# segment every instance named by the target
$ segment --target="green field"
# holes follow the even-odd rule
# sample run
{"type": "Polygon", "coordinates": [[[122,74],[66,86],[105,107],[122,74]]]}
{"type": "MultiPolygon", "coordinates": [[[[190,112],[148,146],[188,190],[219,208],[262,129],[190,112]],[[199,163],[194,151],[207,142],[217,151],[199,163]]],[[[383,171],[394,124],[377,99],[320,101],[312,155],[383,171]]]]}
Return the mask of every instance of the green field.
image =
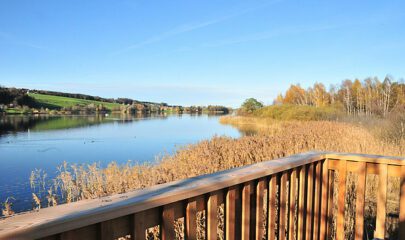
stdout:
{"type": "Polygon", "coordinates": [[[73,98],[59,96],[49,95],[40,94],[34,93],[30,93],[29,96],[33,97],[38,102],[41,107],[52,109],[60,109],[65,107],[82,106],[86,106],[90,104],[98,105],[102,105],[106,107],[107,109],[111,110],[115,107],[120,107],[121,105],[117,103],[112,103],[96,101],[88,100],[73,98]]]}

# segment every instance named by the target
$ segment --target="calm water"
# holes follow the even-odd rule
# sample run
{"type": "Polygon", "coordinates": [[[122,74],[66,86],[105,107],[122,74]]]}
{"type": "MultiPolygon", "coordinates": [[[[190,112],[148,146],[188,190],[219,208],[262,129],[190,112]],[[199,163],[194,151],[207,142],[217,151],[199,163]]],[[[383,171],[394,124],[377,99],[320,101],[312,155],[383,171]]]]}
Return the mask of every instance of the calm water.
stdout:
{"type": "Polygon", "coordinates": [[[29,182],[29,177],[32,170],[37,169],[44,169],[50,177],[54,176],[56,172],[56,167],[65,161],[72,163],[89,163],[98,162],[105,167],[109,162],[114,161],[125,164],[128,160],[138,163],[154,161],[158,155],[166,153],[173,153],[176,147],[210,138],[215,135],[224,135],[238,138],[241,134],[238,130],[226,125],[221,125],[218,120],[219,116],[197,115],[184,115],[156,116],[74,116],[52,117],[48,116],[34,117],[10,116],[0,118],[0,201],[4,202],[7,197],[11,196],[15,198],[13,209],[19,211],[29,209],[33,206],[29,182]]]}

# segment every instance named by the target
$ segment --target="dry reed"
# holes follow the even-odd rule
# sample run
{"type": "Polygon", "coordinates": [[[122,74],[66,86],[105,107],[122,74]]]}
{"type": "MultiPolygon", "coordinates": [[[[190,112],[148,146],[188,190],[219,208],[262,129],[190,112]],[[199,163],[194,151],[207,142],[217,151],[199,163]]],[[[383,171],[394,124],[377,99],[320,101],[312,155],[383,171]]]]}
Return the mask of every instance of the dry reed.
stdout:
{"type": "MultiPolygon", "coordinates": [[[[209,140],[205,140],[198,143],[184,146],[180,148],[172,155],[166,155],[160,158],[158,162],[139,165],[134,165],[129,162],[125,164],[110,163],[105,169],[98,164],[77,165],[65,163],[59,167],[57,176],[53,179],[46,181],[44,172],[39,170],[34,171],[30,178],[36,206],[54,206],[58,202],[67,203],[84,199],[89,199],[133,190],[199,175],[212,173],[249,164],[282,157],[303,152],[316,150],[403,156],[405,152],[405,141],[395,144],[381,140],[371,133],[366,128],[348,123],[324,121],[309,121],[305,122],[295,121],[280,121],[243,117],[222,117],[221,123],[234,125],[247,135],[236,139],[228,137],[216,136],[209,140]]],[[[156,231],[151,231],[149,236],[156,235],[156,231]]],[[[353,229],[353,223],[349,223],[348,228],[353,229]]],[[[205,216],[201,216],[202,221],[205,216]]]]}

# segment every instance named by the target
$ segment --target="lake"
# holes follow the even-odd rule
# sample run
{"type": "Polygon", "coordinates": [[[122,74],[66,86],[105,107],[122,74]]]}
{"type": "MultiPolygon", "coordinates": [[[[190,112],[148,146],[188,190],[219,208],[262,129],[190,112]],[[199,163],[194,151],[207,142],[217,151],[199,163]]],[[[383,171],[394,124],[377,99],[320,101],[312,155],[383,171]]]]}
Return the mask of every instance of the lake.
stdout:
{"type": "Polygon", "coordinates": [[[216,135],[224,135],[237,138],[243,134],[229,125],[223,125],[219,123],[219,116],[181,114],[183,115],[159,115],[137,116],[119,115],[103,116],[99,115],[85,116],[0,116],[0,201],[4,202],[7,197],[14,197],[13,210],[17,212],[32,209],[32,199],[29,178],[32,170],[37,169],[45,170],[48,175],[48,179],[54,176],[59,165],[66,161],[70,163],[92,163],[97,162],[104,166],[113,161],[120,163],[126,163],[130,160],[135,163],[154,162],[159,155],[173,153],[177,147],[210,138],[216,135]]]}

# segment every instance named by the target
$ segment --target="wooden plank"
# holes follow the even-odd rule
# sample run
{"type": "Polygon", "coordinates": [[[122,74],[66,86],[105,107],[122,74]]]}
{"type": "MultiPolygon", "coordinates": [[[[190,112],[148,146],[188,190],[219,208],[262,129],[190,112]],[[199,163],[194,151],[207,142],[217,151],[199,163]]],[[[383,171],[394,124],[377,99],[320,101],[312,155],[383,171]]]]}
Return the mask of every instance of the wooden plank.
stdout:
{"type": "Polygon", "coordinates": [[[313,163],[309,165],[307,177],[308,181],[306,195],[307,195],[306,216],[306,230],[305,234],[306,238],[304,239],[311,239],[312,234],[313,230],[313,226],[314,206],[314,163],[313,163]]]}
{"type": "Polygon", "coordinates": [[[401,166],[392,165],[388,165],[388,177],[399,177],[400,179],[401,175],[401,166]]]}
{"type": "Polygon", "coordinates": [[[246,240],[250,239],[250,222],[251,212],[250,214],[251,208],[251,195],[253,191],[253,183],[249,182],[244,184],[242,191],[242,235],[241,240],[246,240]]]}
{"type": "Polygon", "coordinates": [[[287,181],[289,177],[289,173],[285,172],[281,174],[280,186],[280,190],[279,195],[280,195],[279,212],[279,238],[280,240],[284,240],[288,237],[286,235],[287,221],[287,215],[286,217],[287,211],[287,201],[288,195],[287,190],[288,192],[287,185],[287,181]]]}
{"type": "Polygon", "coordinates": [[[277,181],[277,175],[272,175],[268,183],[268,227],[267,231],[268,239],[270,239],[274,240],[276,236],[275,234],[276,218],[277,215],[275,206],[276,204],[277,181]]]}
{"type": "Polygon", "coordinates": [[[206,203],[204,195],[199,196],[195,197],[197,205],[197,211],[202,211],[206,210],[206,203]]]}
{"type": "Polygon", "coordinates": [[[175,219],[175,210],[176,206],[174,205],[177,203],[174,203],[163,206],[162,219],[162,224],[161,229],[162,233],[161,234],[162,240],[170,240],[175,239],[176,234],[175,233],[175,227],[174,223],[175,219]]]}
{"type": "Polygon", "coordinates": [[[193,198],[188,201],[186,208],[185,230],[185,236],[187,240],[196,240],[197,238],[197,202],[196,198],[193,198]]]}
{"type": "Polygon", "coordinates": [[[328,170],[329,179],[328,184],[328,200],[327,198],[328,204],[327,212],[326,233],[326,239],[330,239],[332,232],[331,226],[329,226],[329,219],[333,217],[333,211],[334,203],[333,205],[334,186],[335,176],[335,172],[331,170],[328,170]]]}
{"type": "Polygon", "coordinates": [[[314,211],[313,230],[313,238],[311,239],[317,240],[319,239],[320,229],[320,219],[321,219],[320,215],[321,187],[321,180],[322,182],[321,176],[322,166],[322,162],[318,162],[316,163],[315,172],[315,185],[314,202],[314,206],[313,213],[314,211]]]}
{"type": "Polygon", "coordinates": [[[100,239],[104,240],[111,239],[115,239],[129,235],[132,233],[131,230],[132,216],[131,217],[130,215],[122,217],[106,221],[100,223],[100,239]]]}
{"type": "Polygon", "coordinates": [[[299,171],[299,183],[298,208],[299,206],[298,213],[298,224],[297,239],[304,239],[305,235],[306,219],[306,202],[307,190],[306,192],[307,184],[307,166],[302,166],[300,170],[299,171]]]}
{"type": "Polygon", "coordinates": [[[373,174],[378,175],[379,173],[379,164],[371,163],[367,163],[366,166],[367,164],[366,169],[366,173],[369,174],[373,174]]]}
{"type": "Polygon", "coordinates": [[[346,184],[346,174],[347,176],[346,170],[347,172],[346,165],[346,161],[340,161],[340,164],[338,172],[338,198],[336,227],[336,239],[339,240],[343,240],[345,236],[344,229],[344,218],[345,220],[344,214],[345,206],[346,184]]]}
{"type": "Polygon", "coordinates": [[[340,162],[341,162],[340,160],[328,159],[328,166],[329,170],[338,170],[340,166],[340,162]]]}
{"type": "Polygon", "coordinates": [[[368,162],[378,164],[387,164],[400,166],[405,165],[405,158],[403,157],[388,156],[376,155],[365,154],[343,153],[331,153],[329,152],[324,155],[325,159],[333,159],[344,160],[360,162],[368,162]]]}
{"type": "Polygon", "coordinates": [[[320,240],[324,240],[327,239],[327,235],[328,213],[328,203],[329,183],[329,175],[328,160],[327,159],[322,162],[322,188],[321,190],[322,194],[321,201],[320,222],[320,240]]]}
{"type": "Polygon", "coordinates": [[[266,180],[263,178],[258,181],[258,182],[256,186],[256,211],[255,216],[256,214],[256,219],[255,224],[256,222],[255,231],[255,236],[257,240],[261,240],[264,236],[264,223],[263,219],[264,209],[264,192],[266,185],[266,180]]]}
{"type": "Polygon", "coordinates": [[[387,191],[388,173],[387,171],[388,169],[386,164],[378,164],[379,176],[378,194],[377,199],[377,209],[376,224],[376,228],[374,236],[376,238],[385,239],[385,235],[386,215],[386,209],[387,191]]]}
{"type": "Polygon", "coordinates": [[[399,234],[398,239],[405,239],[405,166],[401,166],[401,171],[400,190],[400,208],[399,221],[399,225],[398,230],[399,228],[399,234]]]}
{"type": "Polygon", "coordinates": [[[290,192],[289,201],[290,205],[289,210],[289,216],[288,221],[289,219],[288,227],[289,225],[288,232],[288,239],[292,239],[294,238],[294,234],[296,230],[295,216],[296,208],[296,204],[295,200],[297,196],[297,179],[298,171],[297,169],[293,169],[290,176],[290,192]]]}
{"type": "Polygon", "coordinates": [[[356,207],[355,226],[355,240],[363,240],[364,226],[364,215],[365,199],[366,177],[366,163],[364,162],[356,162],[358,170],[357,172],[358,178],[357,184],[356,199],[356,207]]]}
{"type": "Polygon", "coordinates": [[[132,226],[133,231],[132,236],[135,236],[136,239],[145,239],[146,235],[146,231],[147,229],[152,227],[157,226],[160,224],[160,212],[158,208],[155,208],[137,213],[133,215],[133,228],[132,226]]]}
{"type": "Polygon", "coordinates": [[[210,240],[216,240],[217,238],[218,218],[218,212],[219,200],[222,195],[221,192],[217,191],[216,192],[210,193],[207,203],[207,239],[210,240]]]}
{"type": "Polygon", "coordinates": [[[238,201],[240,200],[239,191],[239,186],[237,185],[229,188],[226,195],[225,212],[226,215],[225,220],[225,235],[226,239],[240,239],[240,234],[236,234],[238,233],[236,229],[239,228],[240,230],[240,222],[237,221],[238,216],[236,216],[241,214],[238,208],[238,201]]]}
{"type": "Polygon", "coordinates": [[[88,226],[77,229],[62,233],[60,236],[60,239],[63,240],[67,240],[86,239],[90,239],[88,240],[94,239],[94,240],[99,238],[98,235],[98,228],[97,224],[93,224],[93,225],[88,226]]]}

